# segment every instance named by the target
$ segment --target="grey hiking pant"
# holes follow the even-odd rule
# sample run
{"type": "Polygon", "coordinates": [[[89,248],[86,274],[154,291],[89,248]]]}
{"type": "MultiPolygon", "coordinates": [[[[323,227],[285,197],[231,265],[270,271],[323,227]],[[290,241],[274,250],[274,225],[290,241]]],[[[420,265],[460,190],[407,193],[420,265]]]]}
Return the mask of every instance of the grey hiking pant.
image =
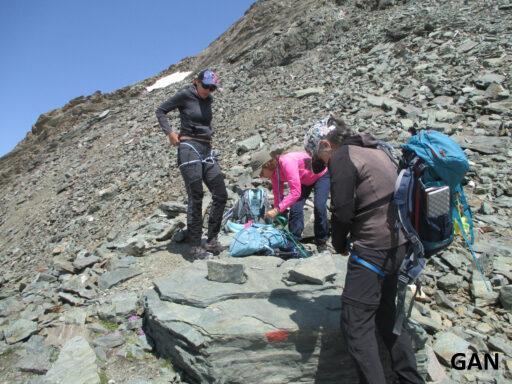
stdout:
{"type": "Polygon", "coordinates": [[[187,222],[188,241],[193,245],[200,245],[202,233],[202,216],[203,180],[212,195],[212,207],[209,215],[207,236],[208,240],[214,239],[219,233],[221,228],[222,218],[227,199],[227,193],[224,181],[224,177],[216,160],[213,158],[211,144],[192,140],[188,140],[180,143],[178,150],[178,163],[185,185],[188,197],[187,222]]]}

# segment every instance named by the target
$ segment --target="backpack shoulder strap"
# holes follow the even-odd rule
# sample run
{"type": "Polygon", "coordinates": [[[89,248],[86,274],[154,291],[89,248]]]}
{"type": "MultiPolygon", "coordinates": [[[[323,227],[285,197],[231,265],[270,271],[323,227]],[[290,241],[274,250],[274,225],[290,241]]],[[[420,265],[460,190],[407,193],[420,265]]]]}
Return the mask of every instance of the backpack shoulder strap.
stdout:
{"type": "Polygon", "coordinates": [[[399,167],[400,163],[400,162],[396,157],[394,154],[394,149],[392,145],[385,141],[381,140],[379,140],[377,145],[377,149],[379,149],[383,151],[397,168],[399,167]]]}
{"type": "Polygon", "coordinates": [[[416,258],[422,258],[424,255],[424,248],[416,231],[410,219],[410,215],[412,210],[413,200],[414,174],[412,168],[409,167],[401,170],[396,181],[393,201],[397,209],[398,221],[397,225],[403,229],[411,245],[416,258]]]}

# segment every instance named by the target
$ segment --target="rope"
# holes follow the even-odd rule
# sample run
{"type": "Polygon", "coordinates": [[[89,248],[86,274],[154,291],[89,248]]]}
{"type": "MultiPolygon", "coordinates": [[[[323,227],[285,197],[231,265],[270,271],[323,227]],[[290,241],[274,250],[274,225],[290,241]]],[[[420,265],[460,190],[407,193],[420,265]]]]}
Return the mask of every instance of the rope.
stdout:
{"type": "Polygon", "coordinates": [[[179,165],[179,168],[183,167],[182,166],[190,164],[199,162],[209,164],[213,164],[215,163],[215,159],[213,154],[213,150],[210,151],[210,155],[206,157],[203,159],[200,154],[194,146],[188,143],[182,141],[181,145],[186,145],[193,149],[194,152],[198,155],[199,159],[188,161],[183,163],[179,165]]]}
{"type": "Polygon", "coordinates": [[[300,242],[298,242],[293,234],[286,229],[286,224],[287,226],[288,221],[286,217],[282,215],[277,215],[274,220],[273,225],[284,233],[286,236],[298,250],[301,258],[307,258],[311,256],[311,255],[300,242]]]}

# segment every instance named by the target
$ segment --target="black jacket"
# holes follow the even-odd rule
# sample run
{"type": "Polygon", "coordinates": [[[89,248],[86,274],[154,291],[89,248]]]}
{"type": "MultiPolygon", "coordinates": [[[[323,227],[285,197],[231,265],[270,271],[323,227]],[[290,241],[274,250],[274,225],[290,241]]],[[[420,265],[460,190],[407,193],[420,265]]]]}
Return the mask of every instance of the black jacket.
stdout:
{"type": "Polygon", "coordinates": [[[333,151],[329,166],[331,178],[332,240],[334,248],[339,252],[344,253],[348,250],[349,240],[353,243],[354,247],[362,247],[375,250],[384,250],[393,248],[406,243],[403,232],[395,228],[396,214],[392,201],[397,173],[397,168],[384,151],[376,148],[377,142],[372,136],[365,134],[348,137],[341,147],[333,151]]]}
{"type": "Polygon", "coordinates": [[[209,140],[213,134],[213,130],[211,126],[212,114],[211,106],[213,99],[210,94],[206,99],[199,98],[196,89],[194,85],[189,85],[179,91],[172,97],[159,106],[156,111],[156,116],[163,131],[167,134],[175,130],[170,126],[166,114],[177,108],[180,113],[181,126],[180,131],[180,136],[188,136],[209,140]]]}

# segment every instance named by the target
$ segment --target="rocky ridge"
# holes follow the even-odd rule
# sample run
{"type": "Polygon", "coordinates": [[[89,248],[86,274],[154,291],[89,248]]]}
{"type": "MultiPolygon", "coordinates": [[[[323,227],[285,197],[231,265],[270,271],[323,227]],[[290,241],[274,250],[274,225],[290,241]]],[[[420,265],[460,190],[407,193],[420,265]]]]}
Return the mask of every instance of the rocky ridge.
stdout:
{"type": "MultiPolygon", "coordinates": [[[[119,382],[134,381],[123,369],[127,360],[150,382],[180,381],[180,371],[146,353],[152,349],[142,332],[142,290],[151,289],[154,280],[187,263],[185,250],[170,240],[183,221],[184,190],[175,166],[176,154],[159,131],[153,110],[186,82],[148,92],[144,89],[159,77],[178,71],[197,70],[209,64],[219,70],[223,91],[215,95],[216,146],[232,192],[250,180],[247,170],[249,154],[262,146],[287,148],[300,147],[304,131],[313,121],[334,110],[352,126],[398,144],[405,140],[410,127],[435,129],[450,134],[464,147],[472,164],[466,187],[479,233],[475,248],[485,267],[485,282],[473,269],[469,255],[459,241],[432,261],[423,279],[424,289],[411,311],[418,336],[416,344],[430,381],[479,382],[506,382],[511,364],[511,288],[512,274],[510,213],[512,197],[509,163],[511,118],[512,6],[509,1],[451,2],[424,1],[382,2],[374,10],[370,1],[277,1],[258,1],[245,16],[199,56],[183,60],[155,77],[107,95],[99,93],[71,100],[66,106],[41,116],[26,139],[0,161],[0,261],[4,271],[0,279],[0,366],[10,382],[26,382],[59,373],[58,361],[66,361],[66,351],[74,347],[90,355],[82,340],[87,339],[101,361],[99,373],[119,382]],[[500,353],[500,373],[450,370],[448,357],[461,350],[500,353]]],[[[177,114],[170,121],[177,126],[177,114]]]]}

